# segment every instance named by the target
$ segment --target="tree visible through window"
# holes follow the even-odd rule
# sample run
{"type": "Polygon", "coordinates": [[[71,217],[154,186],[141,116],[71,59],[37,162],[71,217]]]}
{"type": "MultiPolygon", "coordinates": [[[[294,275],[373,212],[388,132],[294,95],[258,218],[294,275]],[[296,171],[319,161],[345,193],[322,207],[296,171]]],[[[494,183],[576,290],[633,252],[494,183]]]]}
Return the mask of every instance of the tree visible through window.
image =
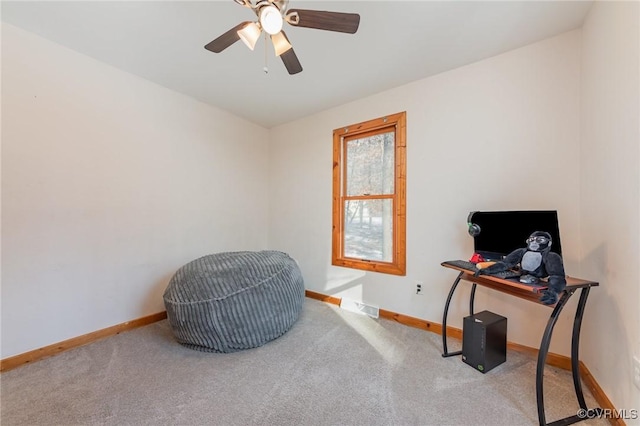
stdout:
{"type": "Polygon", "coordinates": [[[406,162],[405,158],[406,138],[406,112],[334,130],[333,211],[333,246],[332,263],[336,265],[401,275],[405,275],[405,252],[406,162]]]}

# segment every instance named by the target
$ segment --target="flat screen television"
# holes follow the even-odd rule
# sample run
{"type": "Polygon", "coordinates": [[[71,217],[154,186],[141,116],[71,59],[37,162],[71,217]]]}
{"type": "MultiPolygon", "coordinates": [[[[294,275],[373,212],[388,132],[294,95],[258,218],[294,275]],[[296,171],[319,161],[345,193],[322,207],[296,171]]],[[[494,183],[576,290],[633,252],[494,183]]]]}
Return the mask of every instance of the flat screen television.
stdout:
{"type": "Polygon", "coordinates": [[[535,231],[546,231],[551,235],[552,241],[551,250],[562,256],[561,244],[557,211],[548,211],[534,210],[532,211],[481,211],[471,212],[468,217],[469,224],[476,224],[479,228],[479,232],[474,238],[474,251],[479,254],[486,260],[499,260],[517,248],[527,247],[525,240],[535,231]]]}

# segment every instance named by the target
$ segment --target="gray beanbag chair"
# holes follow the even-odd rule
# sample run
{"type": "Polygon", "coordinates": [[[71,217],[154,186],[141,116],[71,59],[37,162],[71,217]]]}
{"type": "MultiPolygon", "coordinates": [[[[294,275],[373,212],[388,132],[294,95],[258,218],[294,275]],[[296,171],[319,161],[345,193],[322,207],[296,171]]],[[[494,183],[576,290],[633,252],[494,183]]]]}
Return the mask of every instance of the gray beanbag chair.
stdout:
{"type": "Polygon", "coordinates": [[[303,279],[297,263],[285,253],[274,251],[248,252],[250,251],[217,253],[199,258],[181,267],[172,278],[163,296],[170,326],[178,342],[190,348],[208,352],[231,352],[260,346],[280,336],[290,329],[299,316],[302,308],[305,294],[303,279]]]}

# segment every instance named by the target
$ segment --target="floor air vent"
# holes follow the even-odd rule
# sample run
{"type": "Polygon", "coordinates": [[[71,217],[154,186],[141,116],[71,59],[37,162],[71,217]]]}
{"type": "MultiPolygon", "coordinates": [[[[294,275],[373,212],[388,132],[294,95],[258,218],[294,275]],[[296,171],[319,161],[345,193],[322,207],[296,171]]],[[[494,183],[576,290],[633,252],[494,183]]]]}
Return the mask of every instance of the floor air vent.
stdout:
{"type": "Polygon", "coordinates": [[[363,303],[348,299],[342,297],[340,305],[341,309],[360,314],[367,315],[373,318],[379,318],[379,308],[374,306],[368,305],[363,303]]]}

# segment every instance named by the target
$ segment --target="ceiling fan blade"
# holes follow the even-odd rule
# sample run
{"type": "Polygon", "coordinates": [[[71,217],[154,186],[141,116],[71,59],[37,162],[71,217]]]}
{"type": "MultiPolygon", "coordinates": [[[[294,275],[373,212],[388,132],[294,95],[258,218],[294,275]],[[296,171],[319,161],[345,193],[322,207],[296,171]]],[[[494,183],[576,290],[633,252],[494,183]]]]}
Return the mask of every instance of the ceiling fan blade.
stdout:
{"type": "Polygon", "coordinates": [[[233,44],[240,39],[240,38],[237,32],[247,25],[251,23],[251,21],[246,21],[237,25],[206,45],[204,48],[215,53],[219,53],[233,44]]]}
{"type": "Polygon", "coordinates": [[[280,59],[281,58],[287,70],[290,75],[296,74],[302,71],[303,69],[295,53],[293,47],[280,55],[280,59]]]}
{"type": "Polygon", "coordinates": [[[236,3],[242,6],[250,8],[252,7],[250,1],[248,0],[234,0],[236,3]]]}
{"type": "Polygon", "coordinates": [[[290,9],[287,13],[287,21],[294,26],[348,33],[352,34],[356,32],[359,26],[360,18],[360,14],[299,9],[290,9]],[[297,13],[297,18],[294,17],[297,13]]]}

